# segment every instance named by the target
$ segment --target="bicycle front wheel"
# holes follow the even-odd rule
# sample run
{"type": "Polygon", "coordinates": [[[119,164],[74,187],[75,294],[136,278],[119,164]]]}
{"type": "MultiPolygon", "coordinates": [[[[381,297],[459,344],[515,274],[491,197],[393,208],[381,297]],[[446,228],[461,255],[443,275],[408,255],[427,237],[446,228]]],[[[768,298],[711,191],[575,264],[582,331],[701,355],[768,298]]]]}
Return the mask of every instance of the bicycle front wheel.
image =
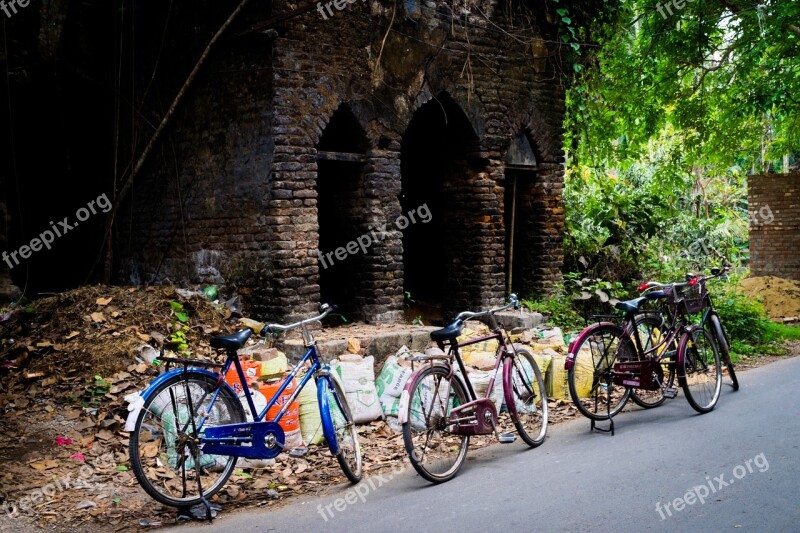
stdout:
{"type": "Polygon", "coordinates": [[[570,393],[574,404],[583,415],[593,420],[605,420],[617,414],[623,409],[631,394],[630,388],[613,384],[614,364],[621,361],[628,361],[636,359],[629,341],[623,338],[619,328],[611,324],[600,324],[593,327],[585,336],[583,332],[579,337],[580,341],[575,344],[570,352],[573,362],[568,372],[568,381],[570,393]]]}
{"type": "Polygon", "coordinates": [[[709,314],[707,325],[710,327],[712,335],[716,340],[720,355],[721,361],[726,365],[730,379],[731,378],[734,392],[739,389],[739,385],[730,353],[730,348],[727,336],[725,334],[719,317],[715,311],[709,314]]]}
{"type": "Polygon", "coordinates": [[[176,507],[188,507],[201,503],[203,497],[208,499],[222,488],[230,476],[236,464],[236,457],[203,454],[199,442],[204,430],[210,427],[245,422],[244,410],[237,397],[226,387],[217,388],[219,380],[209,375],[191,371],[186,375],[177,375],[165,381],[145,402],[130,437],[130,456],[132,469],[139,483],[151,497],[163,504],[176,507]]]}
{"type": "Polygon", "coordinates": [[[403,428],[404,443],[412,465],[419,474],[427,480],[436,483],[444,482],[454,477],[464,462],[468,446],[469,437],[452,433],[454,427],[450,420],[451,410],[468,402],[466,393],[460,379],[454,375],[450,378],[450,369],[443,366],[430,366],[420,371],[410,389],[407,408],[407,416],[403,428]]]}
{"type": "Polygon", "coordinates": [[[660,358],[662,373],[661,385],[658,390],[631,389],[631,399],[638,405],[644,408],[653,408],[662,404],[666,400],[665,391],[673,386],[676,370],[675,355],[677,351],[677,341],[673,340],[669,345],[665,344],[659,347],[659,345],[665,341],[667,326],[660,315],[650,314],[636,315],[635,321],[642,347],[645,352],[658,348],[651,356],[660,358]]]}
{"type": "Polygon", "coordinates": [[[713,410],[720,396],[722,377],[720,359],[716,344],[711,336],[705,329],[698,328],[686,332],[682,337],[679,346],[678,358],[680,363],[679,381],[686,397],[691,406],[700,413],[705,413],[713,410]]]}
{"type": "MultiPolygon", "coordinates": [[[[321,412],[322,420],[329,419],[333,429],[334,435],[325,434],[327,443],[347,478],[353,483],[357,483],[361,480],[362,472],[362,458],[356,425],[354,421],[344,392],[338,381],[330,377],[320,379],[318,384],[321,396],[326,397],[328,413],[321,412]]],[[[320,410],[324,404],[320,401],[320,410]]]]}
{"type": "Polygon", "coordinates": [[[514,405],[512,417],[516,428],[522,439],[531,447],[536,447],[544,442],[547,429],[548,417],[548,407],[545,387],[541,372],[530,350],[526,348],[517,347],[515,357],[506,360],[505,364],[510,365],[511,379],[511,390],[505,389],[505,400],[508,406],[514,405]]]}

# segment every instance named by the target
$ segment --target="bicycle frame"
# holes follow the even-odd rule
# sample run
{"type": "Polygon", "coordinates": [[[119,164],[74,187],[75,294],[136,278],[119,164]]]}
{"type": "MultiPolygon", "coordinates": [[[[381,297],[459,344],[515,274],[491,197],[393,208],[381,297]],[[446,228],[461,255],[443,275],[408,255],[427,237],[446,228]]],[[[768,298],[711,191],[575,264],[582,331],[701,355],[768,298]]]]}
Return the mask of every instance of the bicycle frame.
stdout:
{"type": "MultiPolygon", "coordinates": [[[[257,412],[248,386],[242,388],[254,421],[218,426],[208,429],[200,438],[199,444],[210,445],[211,450],[205,450],[205,453],[257,458],[273,458],[279,451],[266,457],[254,448],[237,445],[244,443],[254,443],[258,437],[256,429],[262,424],[264,429],[274,430],[281,433],[279,422],[310,379],[328,375],[326,368],[321,361],[315,344],[311,344],[303,357],[295,366],[261,412],[257,412]],[[264,421],[266,414],[277,402],[298,372],[308,361],[312,361],[309,370],[274,419],[268,422],[264,421]],[[220,432],[225,432],[223,436],[214,436],[220,432]],[[236,435],[226,433],[234,433],[233,429],[239,430],[236,435]]],[[[187,367],[166,372],[154,381],[143,395],[145,399],[163,382],[176,375],[201,372],[217,378],[218,382],[208,406],[193,431],[200,433],[203,429],[222,389],[227,388],[233,393],[224,378],[232,364],[242,383],[247,383],[241,363],[235,351],[228,353],[228,358],[219,374],[201,368],[187,367]]],[[[334,434],[333,422],[323,414],[322,418],[323,432],[326,436],[334,434]]],[[[328,398],[320,398],[320,412],[327,412],[328,398]]],[[[185,432],[191,424],[195,424],[194,413],[179,432],[185,432]]],[[[340,409],[344,410],[343,399],[334,394],[340,409]]],[[[202,405],[210,391],[197,402],[193,400],[191,404],[202,405]]],[[[336,443],[334,454],[338,453],[339,442],[336,443]]]]}
{"type": "MultiPolygon", "coordinates": [[[[309,370],[276,416],[271,422],[279,423],[281,419],[307,383],[317,372],[323,368],[315,345],[311,345],[300,361],[284,379],[284,381],[260,413],[257,412],[248,386],[243,386],[243,391],[252,415],[255,422],[260,422],[269,410],[273,407],[299,371],[310,358],[312,362],[309,370]]],[[[242,384],[247,382],[238,356],[229,356],[220,375],[225,376],[233,362],[236,369],[237,374],[242,384]]],[[[212,405],[216,399],[212,398],[212,405]]],[[[202,422],[198,429],[202,429],[202,422]]]]}

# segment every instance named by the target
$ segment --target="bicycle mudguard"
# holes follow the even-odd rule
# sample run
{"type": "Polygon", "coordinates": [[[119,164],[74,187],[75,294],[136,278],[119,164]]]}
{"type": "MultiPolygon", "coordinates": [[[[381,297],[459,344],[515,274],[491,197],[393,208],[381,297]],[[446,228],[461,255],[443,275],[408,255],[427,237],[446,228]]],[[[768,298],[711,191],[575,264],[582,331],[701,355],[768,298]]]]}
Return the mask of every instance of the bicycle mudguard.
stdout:
{"type": "Polygon", "coordinates": [[[676,367],[677,371],[676,374],[679,380],[686,380],[686,375],[684,372],[684,358],[690,342],[693,342],[693,333],[703,329],[696,325],[690,325],[686,327],[685,331],[681,336],[678,345],[677,352],[676,367]]]}
{"type": "Polygon", "coordinates": [[[610,326],[618,328],[622,332],[621,325],[610,322],[597,322],[586,328],[574,339],[569,343],[567,356],[565,362],[564,368],[568,371],[571,369],[577,354],[575,351],[575,347],[580,346],[586,338],[594,332],[594,330],[602,326],[610,326]]]}
{"type": "MultiPolygon", "coordinates": [[[[336,436],[336,429],[333,425],[333,419],[331,412],[329,399],[331,395],[327,392],[334,392],[333,384],[328,381],[333,379],[330,374],[326,375],[322,374],[317,381],[317,400],[319,403],[319,413],[322,420],[322,434],[333,456],[339,455],[339,442],[336,436]]],[[[346,402],[346,398],[341,398],[340,401],[346,402]]],[[[323,368],[323,370],[330,370],[330,368],[323,368]]]]}
{"type": "MultiPolygon", "coordinates": [[[[414,371],[412,375],[408,378],[401,394],[398,409],[398,423],[403,424],[407,422],[408,408],[411,394],[411,390],[419,374],[424,370],[430,366],[428,365],[422,365],[418,370],[414,371]]],[[[433,366],[440,366],[446,369],[449,368],[445,365],[438,364],[433,366]]]]}
{"type": "MultiPolygon", "coordinates": [[[[140,393],[145,403],[158,387],[166,381],[176,376],[184,374],[203,374],[216,380],[220,380],[221,376],[217,374],[202,368],[193,367],[185,370],[182,368],[177,368],[159,375],[154,381],[150,383],[146,389],[140,393]]],[[[237,395],[223,379],[222,384],[236,397],[237,395]]]]}
{"type": "MultiPolygon", "coordinates": [[[[505,404],[513,420],[516,419],[517,415],[516,408],[516,403],[513,396],[513,379],[512,372],[514,367],[513,360],[507,358],[504,362],[503,374],[502,379],[505,404]]],[[[516,343],[513,345],[515,351],[517,346],[523,346],[516,343]]]]}

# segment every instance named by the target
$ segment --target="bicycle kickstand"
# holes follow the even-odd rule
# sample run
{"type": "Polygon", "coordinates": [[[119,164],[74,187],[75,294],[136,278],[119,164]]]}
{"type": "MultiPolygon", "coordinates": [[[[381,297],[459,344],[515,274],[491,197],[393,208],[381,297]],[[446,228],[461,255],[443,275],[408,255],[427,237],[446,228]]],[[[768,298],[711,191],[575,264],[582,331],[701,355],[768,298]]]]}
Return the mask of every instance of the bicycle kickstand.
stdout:
{"type": "Polygon", "coordinates": [[[608,420],[610,424],[608,428],[601,428],[596,425],[596,419],[591,419],[590,431],[597,431],[602,432],[611,433],[611,437],[615,435],[613,418],[611,414],[611,395],[607,393],[607,406],[608,420]]]}

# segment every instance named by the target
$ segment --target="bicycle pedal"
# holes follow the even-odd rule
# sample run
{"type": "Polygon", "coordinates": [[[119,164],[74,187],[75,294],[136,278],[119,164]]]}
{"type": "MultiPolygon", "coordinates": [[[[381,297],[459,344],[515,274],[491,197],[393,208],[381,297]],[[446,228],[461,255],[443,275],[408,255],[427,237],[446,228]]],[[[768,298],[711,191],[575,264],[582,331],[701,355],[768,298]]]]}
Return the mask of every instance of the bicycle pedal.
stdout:
{"type": "Polygon", "coordinates": [[[678,392],[677,388],[672,387],[664,390],[664,397],[671,399],[673,399],[677,396],[678,392]]]}
{"type": "Polygon", "coordinates": [[[498,441],[503,444],[513,443],[516,439],[516,435],[515,435],[511,433],[503,433],[498,435],[498,441]]]}

